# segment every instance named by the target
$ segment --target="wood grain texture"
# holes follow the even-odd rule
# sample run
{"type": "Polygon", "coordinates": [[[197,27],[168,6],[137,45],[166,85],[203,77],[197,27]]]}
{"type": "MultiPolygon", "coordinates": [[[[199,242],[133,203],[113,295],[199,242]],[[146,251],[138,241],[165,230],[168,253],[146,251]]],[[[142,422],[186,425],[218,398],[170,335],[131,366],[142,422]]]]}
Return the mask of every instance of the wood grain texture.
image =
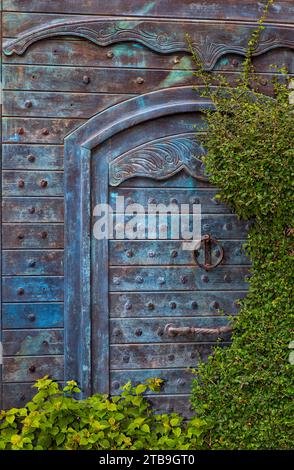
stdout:
{"type": "MultiPolygon", "coordinates": [[[[30,0],[3,0],[3,10],[15,11],[67,13],[71,14],[76,13],[91,14],[128,16],[132,15],[137,16],[188,18],[217,19],[237,19],[242,21],[255,20],[261,16],[264,4],[258,3],[254,0],[249,0],[238,2],[234,0],[201,1],[183,0],[163,0],[155,2],[147,2],[144,0],[132,0],[125,3],[122,10],[120,0],[113,0],[97,4],[97,0],[89,0],[82,2],[78,0],[51,0],[49,3],[45,0],[38,0],[38,2],[33,2],[30,0]]],[[[294,14],[291,0],[285,0],[276,2],[270,9],[268,17],[271,21],[282,22],[291,22],[294,14]]]]}
{"type": "Polygon", "coordinates": [[[63,170],[63,145],[43,145],[9,144],[4,144],[2,147],[3,169],[17,169],[40,170],[63,170]]]}
{"type": "Polygon", "coordinates": [[[154,291],[138,293],[134,292],[118,293],[110,293],[110,318],[118,318],[167,317],[172,315],[176,316],[195,317],[213,315],[218,315],[220,311],[233,315],[238,312],[239,304],[238,300],[246,297],[246,291],[234,291],[224,291],[172,292],[154,292],[154,291]],[[217,309],[214,305],[218,305],[217,309]]]}
{"type": "Polygon", "coordinates": [[[22,118],[10,118],[4,117],[2,121],[3,123],[3,142],[8,143],[38,143],[43,144],[47,143],[52,144],[62,144],[65,136],[81,125],[85,121],[78,119],[70,119],[22,118]]]}
{"type": "Polygon", "coordinates": [[[24,223],[17,224],[13,223],[13,224],[5,223],[2,227],[2,231],[3,249],[62,249],[64,246],[64,229],[63,224],[22,224],[24,223]]]}
{"type": "Polygon", "coordinates": [[[27,250],[10,250],[8,251],[3,251],[2,258],[2,271],[3,275],[12,276],[27,275],[31,276],[46,275],[63,275],[63,251],[55,251],[47,250],[49,251],[27,250]]]}
{"type": "Polygon", "coordinates": [[[34,356],[20,357],[14,356],[16,357],[6,357],[3,364],[3,382],[31,382],[43,377],[47,375],[57,380],[63,380],[63,365],[64,363],[63,356],[34,356]]]}
{"type": "Polygon", "coordinates": [[[46,328],[63,328],[63,303],[47,303],[33,303],[21,304],[7,303],[3,304],[3,316],[2,323],[3,329],[23,329],[46,328]]]}
{"type": "Polygon", "coordinates": [[[48,276],[32,277],[28,276],[24,277],[18,276],[20,277],[3,277],[2,287],[3,293],[3,302],[48,302],[63,301],[64,292],[63,291],[63,277],[59,276],[53,277],[48,276]]]}
{"type": "Polygon", "coordinates": [[[64,206],[62,198],[33,198],[27,197],[25,198],[12,197],[3,199],[3,222],[27,222],[31,223],[38,222],[63,222],[64,218],[64,206]]]}
{"type": "Polygon", "coordinates": [[[38,329],[31,330],[3,330],[3,350],[4,356],[19,356],[62,355],[63,353],[63,331],[61,330],[48,329],[36,330],[38,329]]]}
{"type": "MultiPolygon", "coordinates": [[[[123,93],[127,94],[143,94],[157,89],[161,89],[169,87],[193,85],[200,84],[199,78],[195,77],[192,70],[161,70],[109,68],[69,67],[59,66],[15,65],[11,65],[3,64],[3,84],[4,90],[25,90],[53,92],[57,90],[59,91],[81,93],[107,93],[116,94],[121,93],[121,83],[124,83],[123,93]],[[83,80],[87,80],[85,84],[83,80]]],[[[269,95],[274,90],[271,81],[272,74],[264,73],[259,75],[253,82],[258,90],[269,95]]],[[[231,85],[236,85],[238,78],[238,74],[231,72],[225,72],[227,81],[231,85]]],[[[215,85],[220,84],[216,76],[215,78],[215,85]]]]}
{"type": "Polygon", "coordinates": [[[112,105],[131,97],[132,95],[119,94],[115,95],[109,94],[66,93],[50,92],[41,93],[28,91],[26,92],[16,91],[18,92],[7,92],[3,93],[3,115],[10,116],[39,117],[78,118],[89,118],[98,112],[112,105]]]}
{"type": "Polygon", "coordinates": [[[199,359],[204,360],[212,353],[213,343],[194,343],[180,343],[152,344],[136,345],[132,344],[124,345],[113,345],[110,347],[111,367],[112,370],[136,369],[141,368],[144,363],[144,368],[179,368],[196,367],[199,359]]]}
{"type": "Polygon", "coordinates": [[[37,171],[24,171],[19,170],[15,171],[3,171],[2,178],[2,192],[3,196],[58,196],[62,197],[64,195],[63,178],[63,172],[37,171]]]}

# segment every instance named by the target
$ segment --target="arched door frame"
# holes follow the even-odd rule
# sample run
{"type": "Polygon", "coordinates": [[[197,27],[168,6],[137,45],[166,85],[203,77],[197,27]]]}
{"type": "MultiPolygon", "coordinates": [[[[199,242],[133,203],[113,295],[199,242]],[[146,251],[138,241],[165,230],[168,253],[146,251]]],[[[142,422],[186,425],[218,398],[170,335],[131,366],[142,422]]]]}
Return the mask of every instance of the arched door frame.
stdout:
{"type": "Polygon", "coordinates": [[[93,392],[91,385],[93,381],[91,363],[91,274],[90,263],[91,217],[91,157],[93,150],[107,139],[121,131],[149,120],[168,115],[191,112],[200,112],[207,108],[212,109],[213,105],[210,100],[202,97],[190,86],[165,89],[149,93],[130,99],[106,109],[92,118],[65,138],[64,162],[65,174],[65,300],[65,380],[73,379],[77,380],[85,396],[93,392]]]}

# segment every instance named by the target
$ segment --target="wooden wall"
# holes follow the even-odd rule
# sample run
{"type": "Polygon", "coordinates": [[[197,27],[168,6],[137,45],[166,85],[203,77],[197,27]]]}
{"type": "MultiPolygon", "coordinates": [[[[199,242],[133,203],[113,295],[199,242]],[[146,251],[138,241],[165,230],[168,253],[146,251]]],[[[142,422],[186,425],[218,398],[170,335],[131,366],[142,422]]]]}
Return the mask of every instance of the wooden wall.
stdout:
{"type": "MultiPolygon", "coordinates": [[[[3,209],[2,252],[2,339],[6,356],[3,367],[2,406],[24,404],[31,394],[31,383],[38,377],[49,374],[62,382],[63,376],[63,195],[63,138],[98,112],[131,96],[162,88],[196,83],[191,58],[185,53],[161,55],[138,44],[122,43],[101,48],[87,40],[65,37],[42,40],[32,45],[24,55],[3,56],[3,127],[2,182],[3,209]]],[[[86,15],[123,17],[130,16],[163,20],[168,18],[183,19],[234,20],[242,22],[257,19],[261,13],[262,2],[234,0],[195,1],[187,0],[110,0],[106,1],[82,0],[3,0],[3,38],[15,38],[26,30],[54,20],[86,15]]],[[[294,71],[293,52],[288,49],[276,49],[260,56],[256,61],[256,72],[261,80],[260,91],[270,93],[269,79],[272,63],[285,64],[290,71],[294,71]]],[[[294,8],[293,1],[277,1],[268,16],[272,23],[294,23],[294,8]]],[[[223,70],[233,84],[241,69],[242,58],[235,55],[222,56],[215,67],[216,71],[223,70]]]]}

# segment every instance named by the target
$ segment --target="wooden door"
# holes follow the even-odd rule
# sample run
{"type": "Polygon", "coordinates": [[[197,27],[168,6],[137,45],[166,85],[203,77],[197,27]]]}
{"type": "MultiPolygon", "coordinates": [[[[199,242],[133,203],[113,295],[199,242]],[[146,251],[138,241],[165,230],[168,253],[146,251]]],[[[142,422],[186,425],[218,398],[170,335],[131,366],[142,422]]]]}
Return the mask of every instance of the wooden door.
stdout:
{"type": "Polygon", "coordinates": [[[151,377],[159,377],[165,380],[161,396],[151,398],[164,409],[186,411],[192,376],[190,368],[196,368],[200,357],[205,360],[220,337],[224,346],[230,342],[230,332],[209,333],[204,330],[222,328],[228,325],[227,314],[236,314],[238,310],[238,299],[244,297],[247,287],[246,278],[249,261],[242,248],[246,238],[247,226],[216,199],[217,189],[209,183],[201,161],[203,150],[195,136],[195,123],[200,131],[203,125],[200,114],[187,112],[152,119],[138,125],[129,127],[107,140],[92,153],[91,203],[91,276],[92,294],[91,299],[92,335],[91,339],[92,357],[92,391],[118,394],[121,386],[129,380],[136,383],[151,377]],[[117,197],[123,198],[123,208],[133,204],[139,204],[147,211],[149,204],[190,204],[201,204],[201,226],[202,236],[212,236],[210,246],[206,248],[204,239],[196,253],[192,250],[184,250],[180,233],[178,239],[173,232],[171,217],[167,218],[167,239],[159,239],[162,227],[157,218],[156,231],[147,233],[147,215],[139,214],[136,239],[129,239],[122,232],[122,224],[132,219],[131,213],[122,218],[122,207],[116,208],[117,197]],[[94,209],[99,203],[108,203],[113,209],[113,240],[97,240],[92,229],[100,219],[94,209]],[[170,335],[169,326],[177,328],[197,327],[203,330],[196,334],[185,330],[170,335]],[[205,257],[209,265],[204,268],[205,257]]]}

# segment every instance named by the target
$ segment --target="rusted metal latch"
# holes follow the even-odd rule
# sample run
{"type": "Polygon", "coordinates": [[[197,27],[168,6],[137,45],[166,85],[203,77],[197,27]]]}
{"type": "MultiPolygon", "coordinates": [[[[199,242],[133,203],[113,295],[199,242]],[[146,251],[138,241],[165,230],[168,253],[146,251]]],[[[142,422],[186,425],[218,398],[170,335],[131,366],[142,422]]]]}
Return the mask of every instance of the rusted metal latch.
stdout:
{"type": "Polygon", "coordinates": [[[200,245],[197,249],[194,250],[194,254],[196,262],[199,266],[207,271],[211,270],[217,266],[222,262],[224,255],[224,251],[223,247],[219,244],[218,240],[212,238],[210,234],[205,234],[201,240],[200,245]],[[216,261],[212,264],[212,246],[217,246],[219,254],[216,261]],[[201,248],[204,244],[204,262],[203,264],[199,262],[199,257],[201,248]]]}
{"type": "Polygon", "coordinates": [[[228,325],[217,328],[208,328],[186,327],[176,327],[172,324],[167,324],[165,327],[165,334],[170,337],[180,336],[203,334],[215,334],[219,335],[223,333],[228,333],[232,331],[232,327],[228,325]]]}

